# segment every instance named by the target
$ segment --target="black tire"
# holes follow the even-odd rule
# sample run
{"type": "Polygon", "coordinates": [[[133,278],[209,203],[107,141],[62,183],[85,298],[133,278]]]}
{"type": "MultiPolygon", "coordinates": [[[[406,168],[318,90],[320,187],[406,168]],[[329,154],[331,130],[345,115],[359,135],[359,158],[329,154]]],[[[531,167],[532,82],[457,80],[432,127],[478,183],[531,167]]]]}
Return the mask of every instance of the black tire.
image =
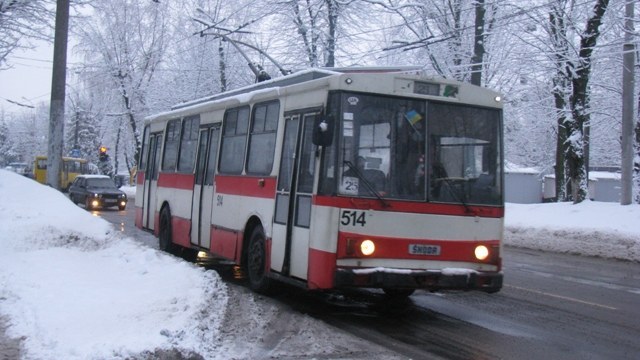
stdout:
{"type": "Polygon", "coordinates": [[[384,288],[383,290],[386,296],[391,298],[394,299],[405,299],[412,295],[415,291],[415,289],[406,289],[388,288],[384,288]]]}
{"type": "Polygon", "coordinates": [[[246,264],[247,276],[249,281],[249,285],[252,290],[258,293],[267,294],[272,290],[272,280],[267,276],[266,261],[267,254],[266,251],[266,242],[263,229],[261,226],[257,226],[253,231],[250,237],[247,253],[247,260],[246,264]]]}
{"type": "Polygon", "coordinates": [[[172,238],[171,215],[168,207],[165,207],[161,212],[159,223],[159,249],[163,251],[171,254],[175,254],[176,250],[176,245],[172,243],[172,238]]]}

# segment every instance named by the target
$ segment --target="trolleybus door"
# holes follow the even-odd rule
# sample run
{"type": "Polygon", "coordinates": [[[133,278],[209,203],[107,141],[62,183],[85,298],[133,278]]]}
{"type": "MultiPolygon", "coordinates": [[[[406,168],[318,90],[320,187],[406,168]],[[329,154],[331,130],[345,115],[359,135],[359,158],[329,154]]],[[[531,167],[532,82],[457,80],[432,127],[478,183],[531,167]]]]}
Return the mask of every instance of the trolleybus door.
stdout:
{"type": "Polygon", "coordinates": [[[155,218],[156,198],[158,171],[162,141],[162,134],[150,134],[149,147],[143,190],[143,228],[154,230],[155,226],[155,218]]]}
{"type": "Polygon", "coordinates": [[[273,235],[272,262],[275,270],[280,270],[283,275],[290,276],[307,280],[310,230],[312,195],[315,166],[315,157],[311,137],[316,113],[299,114],[285,118],[285,137],[283,146],[276,199],[275,219],[273,235]]]}
{"type": "Polygon", "coordinates": [[[219,126],[214,128],[209,128],[200,130],[197,159],[196,174],[193,194],[192,213],[191,243],[203,248],[210,248],[211,234],[211,222],[213,206],[214,182],[214,176],[216,167],[219,133],[219,126]]]}

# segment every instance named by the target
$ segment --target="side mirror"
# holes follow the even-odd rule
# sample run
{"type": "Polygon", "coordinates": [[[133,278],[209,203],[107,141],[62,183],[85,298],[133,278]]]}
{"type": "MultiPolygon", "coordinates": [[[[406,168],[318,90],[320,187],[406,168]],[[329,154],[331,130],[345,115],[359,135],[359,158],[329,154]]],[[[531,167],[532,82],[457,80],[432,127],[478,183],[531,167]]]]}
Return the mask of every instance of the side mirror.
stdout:
{"type": "Polygon", "coordinates": [[[326,116],[319,116],[315,119],[312,137],[312,141],[314,145],[326,147],[331,145],[333,140],[333,136],[335,124],[333,115],[330,114],[326,116]]]}

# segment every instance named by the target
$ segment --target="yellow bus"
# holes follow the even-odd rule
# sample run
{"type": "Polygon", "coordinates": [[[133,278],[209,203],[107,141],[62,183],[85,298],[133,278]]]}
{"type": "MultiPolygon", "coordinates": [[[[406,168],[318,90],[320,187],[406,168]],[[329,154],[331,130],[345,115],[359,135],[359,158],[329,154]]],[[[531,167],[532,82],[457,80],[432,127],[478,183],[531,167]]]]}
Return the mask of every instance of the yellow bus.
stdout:
{"type": "MultiPolygon", "coordinates": [[[[64,190],[68,189],[69,186],[78,175],[88,173],[87,160],[79,158],[63,157],[63,163],[60,176],[60,188],[64,190]]],[[[43,184],[47,184],[47,156],[36,156],[33,169],[34,169],[34,179],[43,184]]]]}

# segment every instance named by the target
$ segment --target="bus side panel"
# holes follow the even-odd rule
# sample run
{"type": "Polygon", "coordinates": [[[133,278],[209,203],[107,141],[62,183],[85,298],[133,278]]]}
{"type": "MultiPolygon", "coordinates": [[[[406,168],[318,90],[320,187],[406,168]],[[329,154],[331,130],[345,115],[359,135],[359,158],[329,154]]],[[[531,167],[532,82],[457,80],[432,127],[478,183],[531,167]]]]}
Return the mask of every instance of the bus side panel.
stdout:
{"type": "Polygon", "coordinates": [[[211,238],[216,240],[212,241],[210,251],[219,256],[235,261],[239,263],[240,257],[237,255],[238,239],[241,238],[238,231],[231,230],[216,226],[211,226],[211,238]]]}
{"type": "MultiPolygon", "coordinates": [[[[332,288],[334,283],[334,275],[336,267],[337,255],[336,256],[338,237],[338,221],[339,209],[334,207],[322,206],[313,205],[312,215],[310,240],[309,249],[308,274],[308,287],[311,289],[321,289],[332,288]]],[[[314,195],[314,204],[315,204],[316,197],[314,195]]]]}
{"type": "Polygon", "coordinates": [[[174,243],[187,248],[191,246],[190,240],[191,220],[187,218],[172,216],[171,222],[172,226],[172,239],[174,243]]]}
{"type": "MultiPolygon", "coordinates": [[[[250,218],[254,216],[260,219],[267,242],[267,248],[269,252],[272,227],[276,181],[275,177],[217,175],[215,181],[216,185],[214,197],[215,205],[213,209],[211,221],[212,229],[211,246],[210,250],[212,254],[218,255],[233,260],[239,264],[241,259],[245,228],[250,218]]],[[[266,260],[270,263],[270,257],[266,260]]]]}
{"type": "MultiPolygon", "coordinates": [[[[159,221],[160,212],[163,204],[167,203],[171,211],[172,239],[174,243],[186,247],[190,247],[191,212],[192,208],[193,189],[195,178],[193,174],[164,173],[160,173],[158,180],[156,215],[157,225],[159,221]]],[[[156,233],[159,234],[159,226],[156,226],[156,233]]]]}

